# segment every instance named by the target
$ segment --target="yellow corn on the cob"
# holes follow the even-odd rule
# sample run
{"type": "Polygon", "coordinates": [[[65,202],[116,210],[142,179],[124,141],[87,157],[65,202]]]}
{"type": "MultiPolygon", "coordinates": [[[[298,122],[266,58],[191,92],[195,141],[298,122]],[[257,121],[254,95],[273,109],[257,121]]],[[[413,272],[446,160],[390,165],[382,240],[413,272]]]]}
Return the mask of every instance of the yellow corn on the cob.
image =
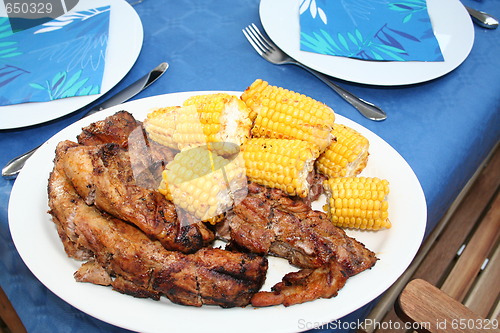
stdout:
{"type": "Polygon", "coordinates": [[[327,197],[327,203],[326,207],[328,214],[334,225],[340,227],[361,229],[378,230],[384,228],[390,228],[391,224],[388,218],[388,205],[387,198],[389,191],[389,184],[387,180],[383,180],[375,177],[371,178],[365,177],[342,177],[340,178],[331,178],[324,181],[324,186],[327,197]]]}
{"type": "Polygon", "coordinates": [[[285,139],[298,139],[307,141],[317,145],[322,152],[329,145],[333,138],[331,133],[335,119],[335,115],[332,109],[322,103],[304,95],[280,87],[272,86],[262,80],[258,79],[252,83],[252,85],[245,90],[240,98],[252,109],[250,118],[254,120],[254,124],[252,128],[252,137],[261,137],[285,139]]]}
{"type": "Polygon", "coordinates": [[[211,145],[215,148],[222,149],[225,155],[239,153],[239,146],[250,136],[251,122],[249,118],[249,108],[236,96],[218,93],[204,95],[192,96],[185,101],[183,107],[172,107],[155,110],[148,115],[144,123],[145,128],[151,138],[161,144],[180,150],[191,148],[215,142],[228,144],[211,145]]]}
{"type": "Polygon", "coordinates": [[[174,139],[178,115],[181,113],[181,106],[171,106],[169,107],[160,108],[149,113],[143,123],[144,127],[150,138],[154,141],[173,149],[178,149],[177,143],[174,139]]]}
{"type": "Polygon", "coordinates": [[[209,150],[206,146],[202,146],[182,151],[175,156],[174,160],[168,163],[162,174],[162,180],[159,190],[166,198],[174,203],[176,207],[186,211],[202,221],[208,220],[209,222],[216,223],[220,214],[226,213],[235,203],[239,203],[246,194],[247,179],[245,174],[244,163],[241,157],[237,156],[233,160],[226,159],[209,150]]]}
{"type": "Polygon", "coordinates": [[[188,106],[184,107],[176,106],[166,107],[155,110],[147,115],[147,117],[143,123],[146,131],[151,139],[170,148],[178,150],[205,145],[207,144],[206,136],[204,135],[202,126],[199,120],[199,116],[195,106],[188,106]]]}
{"type": "Polygon", "coordinates": [[[290,195],[297,195],[301,197],[307,197],[309,192],[310,185],[308,182],[308,176],[314,167],[314,161],[319,155],[319,150],[316,146],[301,140],[274,139],[262,138],[251,138],[242,147],[242,154],[245,162],[246,172],[248,179],[262,185],[280,189],[290,195]]]}
{"type": "Polygon", "coordinates": [[[369,153],[368,154],[369,143],[368,139],[350,127],[340,124],[334,124],[332,133],[335,138],[325,151],[319,157],[316,162],[316,170],[330,178],[339,177],[349,177],[358,175],[367,165],[369,153]]]}
{"type": "Polygon", "coordinates": [[[184,106],[194,105],[199,113],[199,117],[207,142],[215,142],[232,143],[233,145],[229,144],[224,148],[233,148],[229,149],[228,153],[239,153],[239,148],[250,136],[250,132],[252,123],[249,117],[250,110],[242,100],[236,96],[224,93],[215,93],[213,94],[199,95],[190,97],[184,102],[184,106]],[[239,146],[234,151],[234,145],[239,146]]]}

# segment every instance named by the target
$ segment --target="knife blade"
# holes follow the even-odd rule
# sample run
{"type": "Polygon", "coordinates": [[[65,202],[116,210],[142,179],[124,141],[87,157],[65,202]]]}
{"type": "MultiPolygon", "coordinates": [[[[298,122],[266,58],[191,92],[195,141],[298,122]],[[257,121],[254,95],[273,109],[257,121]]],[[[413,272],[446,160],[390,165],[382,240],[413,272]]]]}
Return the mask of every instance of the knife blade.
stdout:
{"type": "MultiPolygon", "coordinates": [[[[160,77],[168,68],[170,64],[163,62],[148,73],[130,85],[115,93],[109,92],[100,97],[99,99],[105,99],[104,101],[93,106],[88,112],[84,114],[82,118],[84,118],[90,115],[110,107],[123,103],[136,95],[148,87],[160,77]]],[[[8,178],[15,178],[24,166],[26,162],[41,145],[10,160],[2,169],[2,176],[8,178]]]]}
{"type": "Polygon", "coordinates": [[[120,104],[128,100],[140,92],[148,87],[154,82],[169,68],[169,64],[165,62],[159,65],[147,74],[130,85],[119,91],[115,94],[101,103],[95,106],[82,117],[85,117],[100,111],[107,108],[120,104]]]}

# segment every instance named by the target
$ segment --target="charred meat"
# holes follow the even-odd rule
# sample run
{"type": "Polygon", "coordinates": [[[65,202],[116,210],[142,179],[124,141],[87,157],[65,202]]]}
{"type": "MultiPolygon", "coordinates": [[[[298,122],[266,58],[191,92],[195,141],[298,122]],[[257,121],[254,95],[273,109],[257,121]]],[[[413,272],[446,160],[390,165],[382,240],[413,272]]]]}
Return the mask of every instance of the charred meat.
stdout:
{"type": "Polygon", "coordinates": [[[350,277],[372,267],[377,260],[374,253],[331,223],[326,214],[312,209],[310,204],[322,193],[324,176],[310,172],[308,180],[312,185],[308,198],[291,197],[279,190],[249,183],[247,196],[227,213],[224,221],[215,225],[217,236],[229,242],[225,250],[210,247],[215,237],[213,229],[177,207],[157,191],[165,165],[172,160],[176,152],[149,140],[141,123],[125,110],[120,112],[85,127],[78,137],[78,143],[63,140],[57,147],[54,168],[50,175],[48,189],[50,213],[68,256],[86,261],[74,275],[77,281],[112,286],[114,290],[136,297],[159,299],[163,295],[175,303],[194,306],[209,304],[223,307],[284,305],[288,306],[317,299],[334,297],[350,277]],[[301,270],[289,273],[269,291],[261,291],[266,275],[268,265],[266,255],[282,257],[301,270]]]}
{"type": "Polygon", "coordinates": [[[78,195],[82,197],[88,205],[94,205],[101,210],[115,217],[129,222],[137,226],[152,239],[158,239],[166,249],[180,251],[186,253],[192,253],[206,246],[214,240],[214,234],[200,221],[193,221],[188,215],[178,214],[175,206],[157,191],[148,189],[137,185],[135,179],[131,165],[128,151],[113,143],[95,146],[78,146],[69,148],[61,159],[64,171],[78,195]]]}
{"type": "Polygon", "coordinates": [[[64,242],[72,246],[64,246],[69,255],[74,257],[74,249],[85,249],[91,260],[75,274],[76,280],[102,284],[111,284],[115,290],[138,297],[150,297],[157,300],[163,294],[174,303],[196,306],[210,304],[225,307],[246,306],[251,298],[262,286],[267,269],[267,260],[261,256],[227,251],[221,249],[205,248],[193,254],[186,254],[176,251],[168,251],[157,241],[153,241],[136,227],[101,211],[92,205],[88,205],[76,192],[64,171],[63,158],[74,144],[70,142],[61,142],[57,149],[55,167],[50,175],[48,191],[50,200],[50,212],[64,242]]]}
{"type": "Polygon", "coordinates": [[[161,173],[167,163],[173,159],[175,152],[168,148],[150,140],[147,136],[141,121],[136,120],[133,115],[126,111],[120,111],[102,120],[97,121],[83,128],[81,133],[77,137],[78,143],[89,146],[113,143],[129,151],[132,168],[136,179],[137,185],[152,189],[157,189],[161,179],[161,173]]]}
{"type": "Polygon", "coordinates": [[[286,274],[281,282],[272,287],[272,292],[261,291],[255,294],[252,298],[251,302],[253,306],[268,306],[282,304],[285,306],[289,306],[315,300],[319,298],[330,298],[336,296],[339,290],[344,286],[348,276],[336,262],[332,260],[327,264],[315,269],[303,269],[297,272],[293,272],[286,274]]]}
{"type": "Polygon", "coordinates": [[[233,208],[233,212],[227,217],[226,236],[229,235],[231,246],[262,255],[272,255],[285,258],[292,264],[301,268],[317,268],[327,264],[332,260],[336,261],[348,276],[354,275],[373,266],[377,259],[374,253],[366,248],[363,244],[348,236],[343,230],[332,225],[325,213],[312,210],[306,202],[286,196],[281,190],[271,189],[252,183],[248,187],[248,195],[242,202],[233,208]]]}
{"type": "Polygon", "coordinates": [[[81,133],[77,136],[78,143],[85,145],[98,145],[108,143],[115,143],[127,149],[129,136],[141,123],[134,118],[133,115],[126,111],[120,111],[102,120],[90,124],[90,125],[83,128],[81,133]]]}

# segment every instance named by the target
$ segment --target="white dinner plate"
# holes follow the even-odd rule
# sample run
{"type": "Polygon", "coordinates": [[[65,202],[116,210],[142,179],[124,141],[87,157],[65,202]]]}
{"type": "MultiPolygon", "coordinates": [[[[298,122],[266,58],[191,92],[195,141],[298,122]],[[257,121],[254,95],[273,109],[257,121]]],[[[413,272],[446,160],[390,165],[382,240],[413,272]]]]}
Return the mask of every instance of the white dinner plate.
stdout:
{"type": "Polygon", "coordinates": [[[71,11],[78,11],[107,5],[111,5],[108,43],[106,55],[106,62],[100,94],[73,97],[44,102],[24,103],[0,107],[0,130],[18,128],[43,123],[60,117],[75,111],[99,98],[117,84],[131,69],[139,55],[143,42],[143,27],[140,18],[134,9],[124,0],[85,0],[78,3],[71,11]]]}
{"type": "Polygon", "coordinates": [[[374,85],[390,86],[411,84],[423,82],[443,76],[456,68],[466,59],[472,48],[474,40],[474,28],[470,17],[462,4],[457,0],[427,0],[429,15],[444,58],[444,62],[388,61],[369,61],[337,56],[319,54],[300,50],[299,0],[261,0],[260,7],[260,16],[262,24],[267,34],[282,50],[295,59],[309,67],[333,77],[353,82],[374,85]]]}
{"type": "MultiPolygon", "coordinates": [[[[333,321],[348,314],[369,302],[386,290],[407,268],[420,246],[425,230],[427,211],[424,195],[419,182],[409,165],[391,146],[369,130],[339,115],[337,121],[358,130],[370,140],[370,156],[368,164],[362,175],[385,178],[390,181],[389,216],[393,224],[392,228],[381,231],[346,231],[349,235],[354,237],[374,251],[379,259],[373,268],[350,278],[335,298],[321,299],[289,307],[277,306],[262,308],[253,307],[224,309],[216,306],[205,306],[198,308],[173,304],[164,297],[159,301],[140,299],[118,293],[107,287],[75,282],[73,275],[81,263],[67,257],[48,211],[47,194],[47,180],[53,165],[54,151],[58,142],[66,139],[75,140],[82,127],[120,110],[132,112],[138,120],[143,120],[148,112],[154,108],[181,104],[187,97],[208,92],[184,92],[151,97],[130,102],[103,111],[81,120],[58,133],[46,142],[28,161],[15,182],[10,199],[8,212],[10,230],[16,247],[23,260],[36,277],[48,288],[68,303],[96,318],[120,327],[143,332],[202,332],[294,332],[308,329],[315,325],[333,321]]],[[[283,259],[269,258],[269,272],[263,289],[267,290],[293,268],[283,259]]],[[[315,209],[321,209],[322,202],[314,202],[315,209]]],[[[240,96],[240,92],[229,92],[240,96]]]]}

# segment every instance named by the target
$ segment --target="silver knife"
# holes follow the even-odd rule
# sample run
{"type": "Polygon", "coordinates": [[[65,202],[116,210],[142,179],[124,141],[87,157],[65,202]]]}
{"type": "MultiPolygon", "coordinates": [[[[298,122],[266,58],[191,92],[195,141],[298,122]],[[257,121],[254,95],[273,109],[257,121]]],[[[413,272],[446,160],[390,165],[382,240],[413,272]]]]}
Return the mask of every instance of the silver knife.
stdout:
{"type": "MultiPolygon", "coordinates": [[[[147,74],[127,87],[108,98],[103,102],[98,104],[89,110],[82,118],[90,115],[110,107],[123,103],[133,97],[140,92],[148,87],[160,77],[168,68],[170,64],[163,62],[147,74]]],[[[40,146],[39,146],[27,152],[14,158],[7,163],[2,170],[2,176],[8,178],[15,178],[29,158],[40,146]]],[[[99,98],[101,99],[107,97],[109,94],[105,94],[99,98]]]]}

